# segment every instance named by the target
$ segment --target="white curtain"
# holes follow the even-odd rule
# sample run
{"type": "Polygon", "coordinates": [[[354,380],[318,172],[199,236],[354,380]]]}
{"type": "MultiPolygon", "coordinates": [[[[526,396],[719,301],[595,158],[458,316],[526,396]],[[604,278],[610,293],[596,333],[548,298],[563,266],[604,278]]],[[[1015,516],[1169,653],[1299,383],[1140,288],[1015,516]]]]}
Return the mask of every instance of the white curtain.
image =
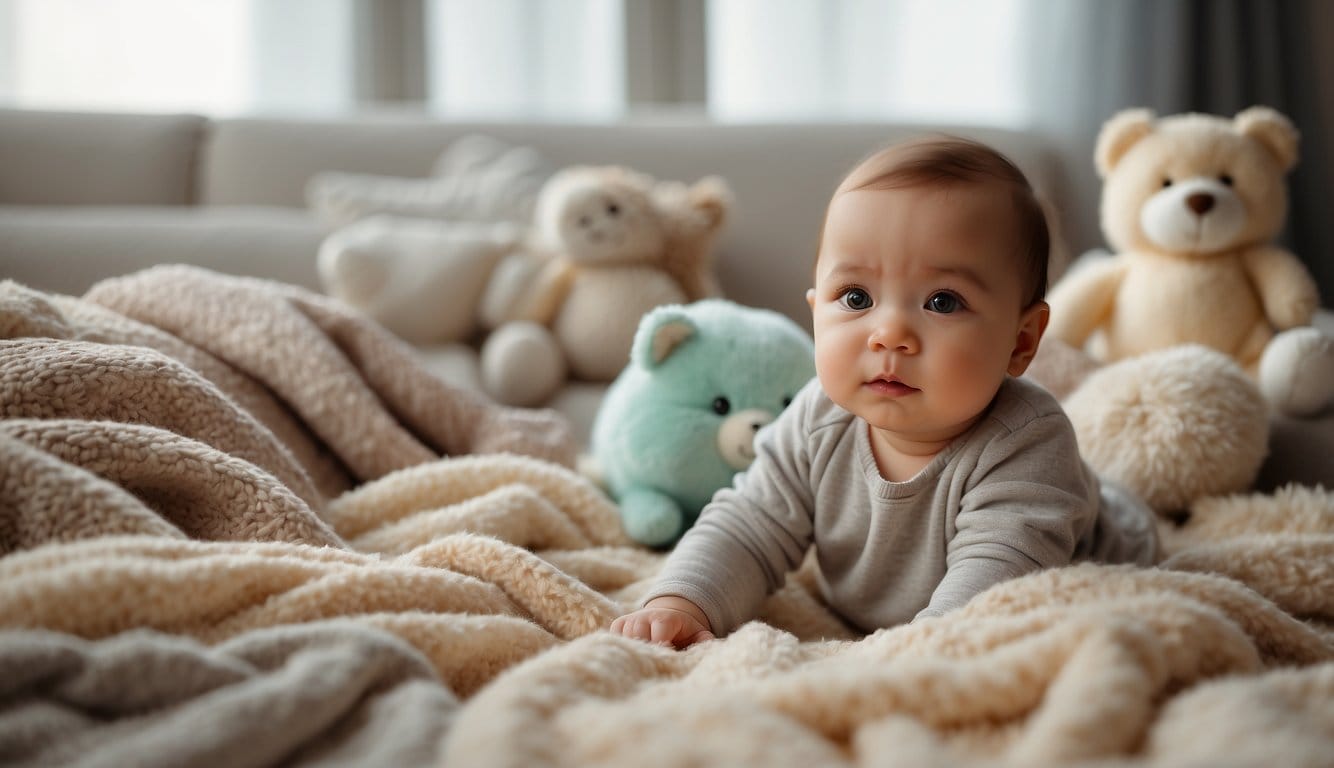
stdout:
{"type": "Polygon", "coordinates": [[[625,103],[623,0],[431,0],[427,8],[428,95],[433,111],[451,117],[500,117],[615,118],[624,112],[625,103]]]}
{"type": "Polygon", "coordinates": [[[196,111],[217,114],[262,111],[302,112],[343,110],[353,106],[353,0],[0,0],[0,100],[19,107],[161,111],[196,111]]]}
{"type": "Polygon", "coordinates": [[[1030,34],[1023,28],[1025,0],[708,0],[709,113],[727,120],[882,120],[1022,126],[1030,117],[1025,71],[1030,34]]]}

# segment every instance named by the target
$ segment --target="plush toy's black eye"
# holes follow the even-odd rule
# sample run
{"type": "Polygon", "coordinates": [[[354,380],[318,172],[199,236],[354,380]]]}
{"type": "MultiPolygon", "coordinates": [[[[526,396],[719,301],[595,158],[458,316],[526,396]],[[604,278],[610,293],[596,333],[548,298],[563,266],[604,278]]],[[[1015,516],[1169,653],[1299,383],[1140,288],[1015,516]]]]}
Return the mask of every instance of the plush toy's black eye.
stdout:
{"type": "Polygon", "coordinates": [[[1171,179],[1165,178],[1162,182],[1162,187],[1165,188],[1171,187],[1173,183],[1171,179]]]}
{"type": "Polygon", "coordinates": [[[712,408],[714,412],[720,415],[726,415],[731,409],[730,401],[725,397],[719,396],[712,401],[712,408]]]}
{"type": "Polygon", "coordinates": [[[1227,174],[1223,174],[1219,176],[1219,181],[1225,185],[1229,187],[1233,186],[1234,181],[1232,176],[1227,174]]]}
{"type": "Polygon", "coordinates": [[[606,205],[606,211],[610,216],[615,217],[619,215],[620,211],[620,206],[616,203],[613,202],[606,205]]]}
{"type": "Polygon", "coordinates": [[[782,400],[782,407],[785,408],[791,404],[792,400],[791,396],[785,396],[782,400]]]}

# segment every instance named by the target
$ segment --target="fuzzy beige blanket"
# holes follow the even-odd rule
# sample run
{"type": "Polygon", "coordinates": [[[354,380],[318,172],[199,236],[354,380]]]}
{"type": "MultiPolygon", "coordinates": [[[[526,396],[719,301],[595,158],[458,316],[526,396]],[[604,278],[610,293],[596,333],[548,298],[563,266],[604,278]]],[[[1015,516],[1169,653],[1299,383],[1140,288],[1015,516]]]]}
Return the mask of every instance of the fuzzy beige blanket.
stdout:
{"type": "Polygon", "coordinates": [[[728,637],[678,652],[613,636],[601,630],[646,589],[662,559],[625,539],[614,507],[597,488],[557,462],[535,457],[560,453],[560,428],[539,415],[516,414],[461,397],[421,375],[405,352],[338,307],[291,289],[186,270],[156,270],[98,286],[81,301],[0,284],[0,691],[0,764],[345,764],[545,766],[578,765],[1172,765],[1329,766],[1334,752],[1334,494],[1317,488],[1201,501],[1184,527],[1163,530],[1169,557],[1158,569],[1079,565],[998,584],[955,613],[861,637],[850,632],[816,600],[808,570],[793,575],[757,620],[728,637]],[[457,422],[507,423],[506,454],[474,431],[448,451],[457,422]],[[465,402],[464,417],[429,416],[465,402]]]}

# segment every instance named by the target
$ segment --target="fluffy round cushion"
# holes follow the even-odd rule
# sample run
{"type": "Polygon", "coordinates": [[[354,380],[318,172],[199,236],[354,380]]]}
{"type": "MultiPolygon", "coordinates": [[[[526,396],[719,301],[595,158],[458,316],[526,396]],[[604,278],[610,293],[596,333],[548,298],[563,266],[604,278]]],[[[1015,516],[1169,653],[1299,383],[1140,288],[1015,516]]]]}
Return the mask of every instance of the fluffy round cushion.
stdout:
{"type": "Polygon", "coordinates": [[[1077,432],[1081,453],[1100,474],[1125,484],[1159,512],[1183,510],[1196,498],[1244,491],[1251,486],[1265,456],[1268,421],[1268,410],[1255,382],[1228,356],[1200,345],[1185,345],[1108,365],[1092,373],[1062,402],[1077,432]]]}

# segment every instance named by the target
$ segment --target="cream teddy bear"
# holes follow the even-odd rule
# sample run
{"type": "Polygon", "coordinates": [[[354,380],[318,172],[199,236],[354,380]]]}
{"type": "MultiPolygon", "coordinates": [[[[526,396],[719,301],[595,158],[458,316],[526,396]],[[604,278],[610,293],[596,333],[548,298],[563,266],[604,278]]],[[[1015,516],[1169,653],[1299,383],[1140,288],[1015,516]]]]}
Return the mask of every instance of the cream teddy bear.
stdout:
{"type": "Polygon", "coordinates": [[[1157,119],[1148,109],[1126,110],[1106,122],[1098,138],[1094,160],[1104,183],[1100,220],[1107,240],[1119,254],[1078,268],[1055,286],[1049,298],[1052,309],[1048,335],[1081,348],[1097,331],[1098,356],[1108,362],[1178,345],[1198,343],[1226,353],[1257,378],[1261,390],[1274,409],[1292,415],[1311,415],[1334,401],[1334,341],[1309,325],[1319,302],[1315,284],[1302,264],[1290,253],[1270,243],[1284,224],[1287,206],[1284,177],[1297,161],[1298,134],[1283,114],[1256,106],[1227,119],[1195,113],[1157,119]]]}
{"type": "Polygon", "coordinates": [[[689,186],[676,182],[661,182],[621,167],[574,166],[557,173],[543,187],[537,203],[530,248],[536,260],[529,263],[530,279],[519,278],[525,267],[511,259],[481,302],[485,324],[497,326],[482,347],[481,374],[484,387],[493,398],[507,404],[529,406],[545,403],[568,378],[609,383],[625,367],[639,319],[654,307],[719,295],[710,250],[730,202],[730,193],[722,180],[711,176],[689,186]]]}

